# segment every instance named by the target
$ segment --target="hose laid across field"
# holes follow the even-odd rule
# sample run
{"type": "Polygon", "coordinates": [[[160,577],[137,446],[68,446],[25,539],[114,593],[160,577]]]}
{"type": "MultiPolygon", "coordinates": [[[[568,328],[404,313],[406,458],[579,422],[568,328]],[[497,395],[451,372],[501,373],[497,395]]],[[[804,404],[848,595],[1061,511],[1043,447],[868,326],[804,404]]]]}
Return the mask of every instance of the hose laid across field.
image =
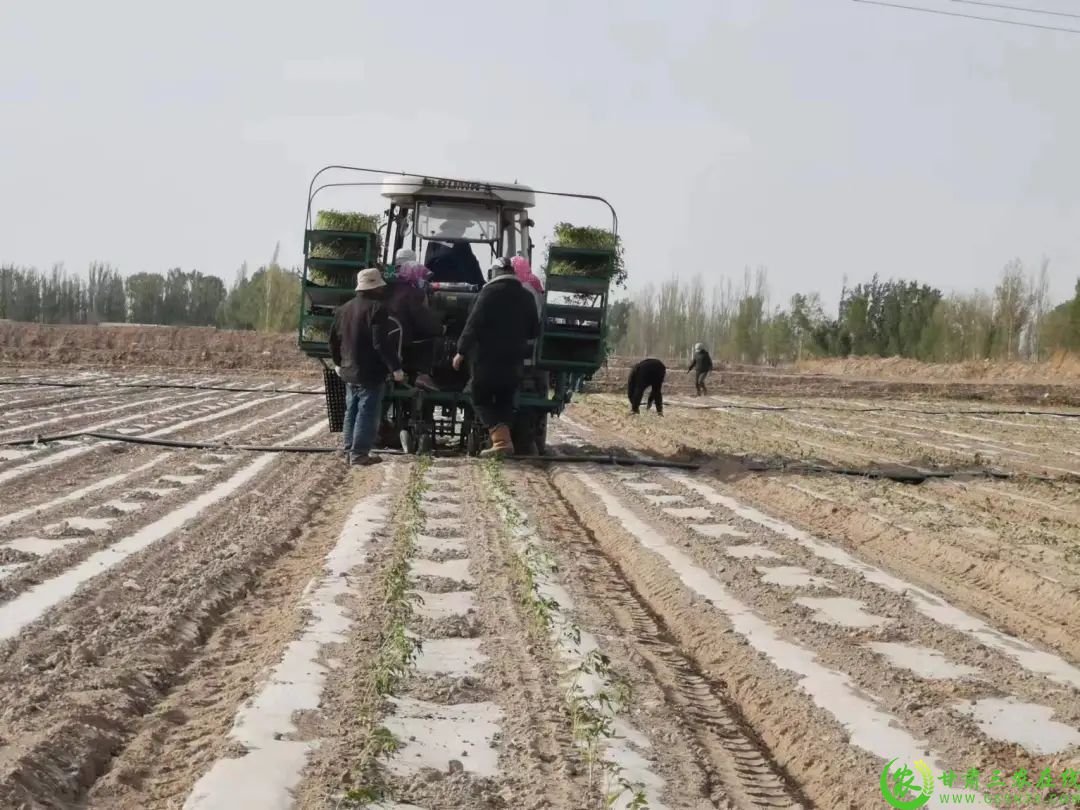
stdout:
{"type": "Polygon", "coordinates": [[[905,408],[890,406],[847,407],[823,405],[762,405],[729,403],[713,405],[686,404],[669,402],[667,406],[697,410],[742,410],[772,412],[803,411],[821,411],[847,413],[907,413],[917,415],[959,416],[1044,416],[1064,418],[1080,418],[1080,412],[1064,412],[1011,408],[989,409],[958,409],[954,410],[905,408]]]}
{"type": "MultiPolygon", "coordinates": [[[[230,444],[226,443],[150,438],[100,431],[76,431],[70,433],[45,436],[0,443],[0,447],[23,447],[79,438],[94,438],[110,441],[178,449],[192,449],[226,451],[246,451],[274,453],[323,454],[340,452],[340,448],[319,446],[230,444]]],[[[517,459],[547,462],[570,462],[608,464],[620,466],[640,466],[694,470],[699,469],[699,465],[685,462],[633,458],[612,454],[542,456],[521,456],[517,459]]],[[[405,455],[401,450],[375,450],[374,453],[382,455],[405,455]]],[[[458,455],[453,453],[437,453],[436,455],[458,455]]]]}

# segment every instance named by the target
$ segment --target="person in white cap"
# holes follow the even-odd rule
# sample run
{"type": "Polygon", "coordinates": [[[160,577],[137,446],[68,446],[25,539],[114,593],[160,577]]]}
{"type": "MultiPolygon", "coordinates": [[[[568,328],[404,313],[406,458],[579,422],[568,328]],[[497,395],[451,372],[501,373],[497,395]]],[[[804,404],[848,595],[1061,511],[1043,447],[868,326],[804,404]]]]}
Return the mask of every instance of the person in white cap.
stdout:
{"type": "Polygon", "coordinates": [[[346,384],[346,409],[343,430],[344,451],[351,466],[365,466],[380,461],[379,457],[370,455],[381,416],[382,402],[387,376],[391,374],[395,382],[402,382],[404,378],[401,361],[401,327],[385,304],[386,285],[378,268],[363,269],[357,276],[356,297],[336,310],[329,338],[331,356],[339,374],[346,384]]]}
{"type": "Polygon", "coordinates": [[[686,372],[695,371],[695,381],[696,395],[701,396],[707,394],[705,382],[708,375],[713,370],[713,363],[709,354],[705,347],[701,342],[694,345],[694,352],[691,363],[686,372]]]}

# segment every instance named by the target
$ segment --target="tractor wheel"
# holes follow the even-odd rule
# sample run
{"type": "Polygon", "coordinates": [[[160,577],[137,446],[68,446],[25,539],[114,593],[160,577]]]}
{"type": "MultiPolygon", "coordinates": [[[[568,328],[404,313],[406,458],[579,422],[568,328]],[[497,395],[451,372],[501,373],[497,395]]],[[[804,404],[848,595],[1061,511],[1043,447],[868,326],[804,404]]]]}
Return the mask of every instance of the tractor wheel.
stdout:
{"type": "Polygon", "coordinates": [[[538,417],[534,436],[534,440],[538,455],[542,456],[546,454],[546,444],[548,421],[548,414],[545,412],[538,417]]]}
{"type": "Polygon", "coordinates": [[[466,441],[466,454],[469,456],[476,456],[480,453],[482,441],[480,433],[474,428],[469,430],[469,431],[466,441]]]}
{"type": "Polygon", "coordinates": [[[417,450],[417,441],[413,433],[408,429],[402,429],[399,434],[400,442],[402,451],[407,454],[415,454],[417,450]]]}

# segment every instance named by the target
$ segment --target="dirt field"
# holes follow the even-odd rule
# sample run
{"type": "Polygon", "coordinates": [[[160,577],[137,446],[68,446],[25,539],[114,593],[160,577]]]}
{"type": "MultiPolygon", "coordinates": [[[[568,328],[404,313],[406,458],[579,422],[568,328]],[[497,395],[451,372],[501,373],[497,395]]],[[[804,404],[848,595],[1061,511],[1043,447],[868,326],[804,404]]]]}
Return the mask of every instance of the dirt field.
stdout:
{"type": "MultiPolygon", "coordinates": [[[[1053,785],[1030,789],[1041,797],[1071,794],[1060,775],[1080,765],[1080,410],[909,396],[871,397],[837,389],[822,397],[772,379],[767,398],[730,392],[699,398],[671,390],[664,415],[631,416],[617,394],[588,394],[550,427],[552,456],[622,449],[652,458],[694,459],[700,470],[389,456],[375,468],[347,470],[336,455],[166,448],[87,438],[0,448],[0,808],[399,808],[885,808],[878,779],[890,759],[962,774],[953,787],[938,781],[934,800],[983,796],[992,771],[1053,774],[1053,785]],[[813,462],[857,470],[966,471],[912,485],[881,477],[805,471],[813,462]],[[964,788],[963,775],[973,768],[984,774],[978,790],[964,788]]],[[[0,371],[0,442],[94,429],[171,440],[332,447],[309,370],[92,370],[22,364],[0,371]]]]}
{"type": "Polygon", "coordinates": [[[165,368],[213,371],[236,369],[285,372],[295,376],[310,376],[316,367],[297,348],[295,334],[272,335],[210,328],[128,325],[124,326],[41,325],[0,320],[0,367],[26,368],[35,371],[48,368],[117,369],[165,368]]]}

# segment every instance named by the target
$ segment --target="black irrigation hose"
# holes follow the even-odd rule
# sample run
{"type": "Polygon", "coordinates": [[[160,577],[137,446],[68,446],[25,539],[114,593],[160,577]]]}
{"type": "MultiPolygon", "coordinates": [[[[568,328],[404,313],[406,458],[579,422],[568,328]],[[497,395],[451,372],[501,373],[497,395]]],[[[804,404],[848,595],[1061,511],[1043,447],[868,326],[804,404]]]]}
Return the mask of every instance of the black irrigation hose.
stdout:
{"type": "MultiPolygon", "coordinates": [[[[184,449],[248,451],[277,453],[322,454],[341,452],[339,447],[261,445],[150,438],[100,431],[82,431],[0,443],[0,447],[30,446],[74,438],[87,437],[105,440],[150,446],[184,449]]],[[[594,463],[631,466],[668,467],[692,470],[698,469],[698,465],[689,463],[646,459],[637,459],[609,454],[608,455],[556,456],[517,456],[516,459],[544,462],[567,462],[594,463]]],[[[374,450],[379,455],[405,455],[401,450],[374,450]]],[[[455,453],[440,453],[439,455],[455,456],[455,453]]]]}
{"type": "MultiPolygon", "coordinates": [[[[1080,476],[1042,476],[1025,473],[1013,473],[989,468],[925,470],[915,468],[903,469],[870,467],[861,469],[824,464],[775,464],[744,458],[741,463],[749,472],[782,472],[832,474],[873,479],[886,479],[908,484],[920,484],[929,479],[972,478],[988,478],[998,480],[1012,480],[1019,479],[1055,483],[1080,481],[1080,476]]],[[[330,454],[340,452],[336,447],[235,444],[150,438],[98,431],[82,431],[0,443],[0,447],[28,446],[84,437],[149,446],[183,449],[309,454],[330,454]]],[[[702,466],[696,463],[621,456],[614,453],[602,454],[568,455],[561,453],[557,455],[511,457],[520,460],[545,463],[585,463],[697,470],[702,466]]],[[[374,450],[378,455],[405,455],[401,450],[374,450]]],[[[455,457],[460,454],[440,451],[439,456],[455,457]]]]}
{"type": "Polygon", "coordinates": [[[694,463],[652,459],[642,459],[616,455],[614,453],[605,455],[596,454],[584,455],[570,455],[560,454],[555,456],[531,457],[527,456],[518,458],[558,462],[608,464],[618,466],[639,466],[693,470],[699,469],[700,465],[694,463]]]}
{"type": "Polygon", "coordinates": [[[672,407],[703,410],[722,410],[727,409],[771,412],[802,411],[811,411],[815,410],[845,413],[905,413],[917,415],[960,416],[972,415],[977,416],[1019,415],[1028,416],[1049,416],[1063,418],[1080,418],[1080,412],[1063,412],[1020,409],[934,410],[879,406],[860,408],[847,408],[838,406],[816,405],[766,405],[728,404],[708,405],[686,404],[669,401],[668,407],[672,407]]]}
{"type": "Polygon", "coordinates": [[[801,474],[832,474],[878,480],[890,480],[901,483],[920,484],[930,479],[981,478],[997,480],[1023,480],[1053,483],[1071,483],[1080,482],[1080,475],[1045,476],[1028,473],[1014,473],[991,468],[942,469],[928,470],[912,467],[879,467],[855,468],[819,463],[776,464],[750,459],[741,459],[743,466],[750,472],[783,472],[801,474]]]}

